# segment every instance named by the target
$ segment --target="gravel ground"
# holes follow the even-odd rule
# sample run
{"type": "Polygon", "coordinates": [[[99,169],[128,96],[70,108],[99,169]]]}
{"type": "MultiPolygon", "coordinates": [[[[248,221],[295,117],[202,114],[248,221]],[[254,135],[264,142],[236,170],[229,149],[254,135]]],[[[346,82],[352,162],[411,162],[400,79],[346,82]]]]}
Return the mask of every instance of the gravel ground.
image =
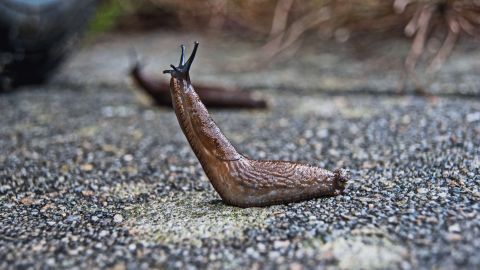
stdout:
{"type": "MultiPolygon", "coordinates": [[[[97,83],[82,83],[60,74],[51,86],[27,88],[0,96],[0,262],[0,268],[168,268],[189,269],[200,268],[261,269],[348,268],[476,269],[480,268],[480,215],[480,99],[457,96],[427,98],[416,96],[376,95],[348,91],[336,93],[263,90],[260,94],[270,99],[271,109],[263,111],[211,111],[216,122],[242,153],[254,158],[283,159],[302,161],[330,169],[344,167],[350,169],[352,176],[344,195],[273,207],[241,209],[224,205],[209,183],[185,139],[171,110],[147,106],[124,84],[98,79],[97,83]]],[[[96,51],[94,47],[79,54],[66,69],[80,76],[88,55],[96,51]]]]}

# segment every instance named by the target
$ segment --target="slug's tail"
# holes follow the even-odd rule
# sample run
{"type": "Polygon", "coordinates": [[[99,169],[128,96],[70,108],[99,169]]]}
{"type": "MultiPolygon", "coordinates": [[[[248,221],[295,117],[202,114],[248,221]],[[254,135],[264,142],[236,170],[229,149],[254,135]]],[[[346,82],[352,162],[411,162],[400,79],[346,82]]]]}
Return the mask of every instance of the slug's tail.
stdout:
{"type": "Polygon", "coordinates": [[[200,42],[196,41],[194,43],[194,48],[187,62],[185,62],[185,46],[181,44],[181,55],[178,67],[173,66],[175,65],[170,65],[172,68],[172,70],[164,70],[163,73],[169,73],[174,77],[178,78],[179,79],[186,79],[189,83],[190,81],[189,72],[197,51],[199,43],[200,42]]]}

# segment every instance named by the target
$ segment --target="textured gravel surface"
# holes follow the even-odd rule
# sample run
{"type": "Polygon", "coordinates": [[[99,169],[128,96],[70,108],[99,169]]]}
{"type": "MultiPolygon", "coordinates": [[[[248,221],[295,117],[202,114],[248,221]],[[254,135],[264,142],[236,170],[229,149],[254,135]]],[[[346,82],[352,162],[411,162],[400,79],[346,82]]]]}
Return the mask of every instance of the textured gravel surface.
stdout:
{"type": "MultiPolygon", "coordinates": [[[[480,99],[457,96],[426,98],[415,96],[375,95],[340,91],[336,94],[266,90],[260,93],[270,101],[271,109],[263,111],[211,111],[216,122],[242,153],[253,158],[284,159],[306,162],[330,169],[342,167],[351,170],[351,180],[344,195],[273,207],[241,209],[224,205],[209,183],[185,139],[171,110],[147,106],[125,84],[80,83],[62,75],[49,87],[34,87],[0,95],[0,268],[105,268],[216,268],[287,269],[332,268],[479,269],[480,263],[480,99]]],[[[81,59],[92,50],[79,55],[67,68],[71,70],[87,65],[81,59]]]]}

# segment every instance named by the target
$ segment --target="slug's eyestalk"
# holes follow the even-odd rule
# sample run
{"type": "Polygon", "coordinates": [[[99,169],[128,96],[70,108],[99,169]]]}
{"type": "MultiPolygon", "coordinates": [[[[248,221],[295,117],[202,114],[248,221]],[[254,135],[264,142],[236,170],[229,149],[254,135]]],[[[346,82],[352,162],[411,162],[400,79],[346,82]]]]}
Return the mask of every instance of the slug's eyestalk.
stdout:
{"type": "Polygon", "coordinates": [[[195,57],[196,53],[199,43],[200,42],[196,41],[194,43],[194,48],[189,58],[185,64],[185,47],[182,43],[181,48],[181,54],[179,63],[178,67],[175,67],[175,66],[171,64],[172,70],[164,70],[163,73],[169,73],[174,77],[178,79],[184,79],[190,83],[190,78],[189,74],[190,68],[195,57]]]}

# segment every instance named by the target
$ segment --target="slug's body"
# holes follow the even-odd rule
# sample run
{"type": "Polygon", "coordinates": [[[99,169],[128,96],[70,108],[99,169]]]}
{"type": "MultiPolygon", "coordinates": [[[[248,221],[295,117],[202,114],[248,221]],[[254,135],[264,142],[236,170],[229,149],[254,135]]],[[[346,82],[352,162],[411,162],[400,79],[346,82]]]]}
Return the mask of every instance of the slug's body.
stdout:
{"type": "Polygon", "coordinates": [[[264,206],[305,200],[323,196],[339,195],[343,190],[346,183],[346,174],[344,170],[339,170],[332,172],[312,166],[294,162],[276,161],[262,161],[249,159],[238,153],[234,147],[223,134],[212,119],[190,82],[189,70],[194,58],[198,45],[196,41],[195,47],[188,61],[184,64],[184,49],[182,45],[182,54],[179,67],[172,66],[173,70],[163,71],[172,75],[170,87],[174,109],[179,122],[180,126],[213,186],[225,203],[232,205],[242,207],[264,206]]]}

